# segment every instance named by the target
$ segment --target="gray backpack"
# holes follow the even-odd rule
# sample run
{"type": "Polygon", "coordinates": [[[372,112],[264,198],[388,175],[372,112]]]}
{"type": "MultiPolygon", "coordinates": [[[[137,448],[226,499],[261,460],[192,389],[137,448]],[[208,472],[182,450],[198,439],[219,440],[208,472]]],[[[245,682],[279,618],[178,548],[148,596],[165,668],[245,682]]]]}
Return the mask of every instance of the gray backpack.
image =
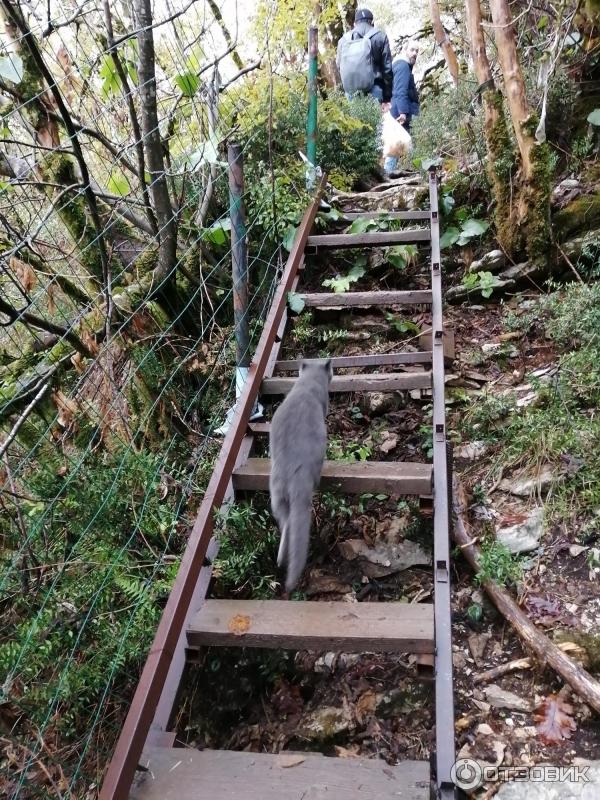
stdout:
{"type": "Polygon", "coordinates": [[[375,77],[371,48],[371,39],[378,31],[374,28],[362,36],[355,30],[347,32],[340,41],[339,50],[339,68],[343,86],[345,92],[351,95],[357,92],[368,93],[373,88],[375,77]]]}

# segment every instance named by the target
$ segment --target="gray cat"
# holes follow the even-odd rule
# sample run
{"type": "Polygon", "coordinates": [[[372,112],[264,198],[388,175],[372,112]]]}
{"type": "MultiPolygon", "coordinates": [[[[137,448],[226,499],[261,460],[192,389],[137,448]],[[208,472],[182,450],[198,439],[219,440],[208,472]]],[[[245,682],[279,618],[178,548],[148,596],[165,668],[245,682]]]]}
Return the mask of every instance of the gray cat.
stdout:
{"type": "Polygon", "coordinates": [[[298,377],[292,389],[274,414],[270,434],[271,469],[270,482],[271,507],[281,532],[278,562],[279,567],[287,566],[285,590],[291,592],[298,582],[306,563],[308,553],[312,511],[312,494],[319,482],[327,445],[326,417],[328,410],[328,391],[333,372],[330,360],[307,363],[302,363],[298,377]]]}

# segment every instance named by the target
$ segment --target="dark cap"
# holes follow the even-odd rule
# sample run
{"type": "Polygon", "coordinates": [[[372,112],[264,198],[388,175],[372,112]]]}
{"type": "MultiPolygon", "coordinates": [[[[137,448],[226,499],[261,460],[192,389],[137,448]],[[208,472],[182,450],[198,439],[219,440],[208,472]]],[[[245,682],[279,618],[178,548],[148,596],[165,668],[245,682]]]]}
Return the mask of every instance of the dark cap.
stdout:
{"type": "Polygon", "coordinates": [[[357,9],[355,13],[355,22],[366,21],[373,21],[373,14],[370,10],[366,8],[357,9]]]}

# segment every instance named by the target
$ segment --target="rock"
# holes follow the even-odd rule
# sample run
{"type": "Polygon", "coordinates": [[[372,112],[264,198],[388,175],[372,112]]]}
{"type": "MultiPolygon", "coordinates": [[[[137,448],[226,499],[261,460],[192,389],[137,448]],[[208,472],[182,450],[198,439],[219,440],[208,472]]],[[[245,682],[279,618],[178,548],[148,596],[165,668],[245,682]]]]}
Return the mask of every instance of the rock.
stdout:
{"type": "Polygon", "coordinates": [[[490,342],[482,345],[481,349],[483,354],[488,357],[495,356],[502,356],[510,358],[515,358],[519,356],[519,351],[515,346],[504,342],[490,342]]]}
{"type": "Polygon", "coordinates": [[[402,571],[416,565],[431,565],[431,554],[427,553],[416,543],[409,540],[405,540],[397,543],[377,542],[374,546],[370,546],[362,539],[351,539],[339,543],[338,547],[343,557],[349,560],[360,558],[362,571],[370,578],[381,577],[402,571]]]}
{"type": "Polygon", "coordinates": [[[573,557],[577,557],[590,548],[582,545],[574,544],[569,547],[569,554],[573,557]]]}
{"type": "MultiPolygon", "coordinates": [[[[545,765],[538,765],[532,768],[532,779],[535,775],[535,780],[527,781],[514,781],[502,783],[498,791],[495,795],[495,800],[596,800],[600,795],[600,761],[590,761],[585,764],[571,767],[571,773],[563,772],[562,781],[550,772],[553,767],[546,767],[548,780],[540,781],[540,773],[545,765]]],[[[563,770],[570,770],[567,765],[563,770]]]]}
{"type": "Polygon", "coordinates": [[[501,689],[498,685],[492,684],[483,689],[486,698],[490,705],[496,708],[504,708],[524,713],[530,713],[534,708],[534,702],[524,699],[511,692],[501,689]]]}
{"type": "Polygon", "coordinates": [[[487,450],[487,445],[481,441],[477,441],[463,445],[454,449],[454,456],[457,458],[473,461],[483,456],[487,450]]]}
{"type": "Polygon", "coordinates": [[[541,539],[543,532],[544,508],[540,506],[535,508],[525,515],[523,520],[512,525],[497,529],[496,534],[496,538],[508,548],[514,554],[532,551],[537,548],[541,539]]]}
{"type": "Polygon", "coordinates": [[[308,596],[331,593],[338,594],[349,594],[352,590],[351,585],[334,575],[329,575],[319,570],[312,570],[309,576],[306,592],[308,596]]]}
{"type": "Polygon", "coordinates": [[[542,494],[548,491],[551,485],[557,481],[559,476],[554,473],[551,465],[544,465],[536,476],[523,478],[516,480],[507,478],[501,481],[498,488],[502,491],[518,496],[528,497],[534,494],[542,494]]]}
{"type": "Polygon", "coordinates": [[[365,394],[361,400],[361,405],[365,413],[374,416],[382,415],[398,408],[400,404],[400,396],[395,393],[374,392],[365,394]]]}
{"type": "Polygon", "coordinates": [[[505,266],[506,262],[505,254],[501,250],[497,249],[489,252],[480,259],[472,262],[469,268],[469,272],[473,273],[478,272],[488,271],[493,273],[505,266]]]}
{"type": "Polygon", "coordinates": [[[380,451],[386,454],[390,452],[396,448],[398,443],[398,439],[397,435],[386,431],[382,442],[379,447],[380,451]]]}
{"type": "Polygon", "coordinates": [[[471,634],[468,638],[468,645],[474,660],[477,666],[480,667],[482,663],[484,653],[491,636],[488,634],[471,634]]]}
{"type": "Polygon", "coordinates": [[[303,739],[319,741],[325,741],[353,727],[353,717],[347,703],[346,701],[341,708],[325,706],[314,711],[301,719],[296,730],[296,735],[303,739]]]}
{"type": "Polygon", "coordinates": [[[583,190],[581,184],[577,179],[567,178],[559,183],[552,192],[551,199],[552,206],[561,206],[567,204],[577,197],[583,190]]]}
{"type": "Polygon", "coordinates": [[[540,269],[539,265],[528,262],[523,262],[518,264],[510,266],[500,272],[498,277],[502,280],[516,282],[533,276],[539,273],[540,269]]]}

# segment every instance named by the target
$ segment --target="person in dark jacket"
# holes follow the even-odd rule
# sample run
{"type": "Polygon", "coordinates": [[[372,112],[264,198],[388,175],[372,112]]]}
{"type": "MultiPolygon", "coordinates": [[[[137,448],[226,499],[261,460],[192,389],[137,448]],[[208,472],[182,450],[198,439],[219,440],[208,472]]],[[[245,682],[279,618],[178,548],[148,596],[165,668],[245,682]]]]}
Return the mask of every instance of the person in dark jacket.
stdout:
{"type": "MultiPolygon", "coordinates": [[[[380,103],[382,112],[389,110],[392,93],[392,85],[393,81],[391,49],[387,35],[382,30],[378,30],[370,37],[372,60],[375,82],[370,92],[380,103]]],[[[373,13],[368,9],[362,8],[356,10],[353,30],[363,37],[374,30],[373,19],[373,13]]],[[[338,42],[338,68],[340,47],[338,42]]]]}
{"type": "MultiPolygon", "coordinates": [[[[420,110],[419,97],[413,74],[413,68],[417,58],[419,50],[418,44],[410,39],[405,45],[400,56],[393,64],[393,86],[390,113],[410,134],[411,118],[418,115],[420,110]]],[[[393,157],[387,157],[384,164],[384,170],[388,173],[393,171],[397,165],[397,159],[393,157]]]]}

